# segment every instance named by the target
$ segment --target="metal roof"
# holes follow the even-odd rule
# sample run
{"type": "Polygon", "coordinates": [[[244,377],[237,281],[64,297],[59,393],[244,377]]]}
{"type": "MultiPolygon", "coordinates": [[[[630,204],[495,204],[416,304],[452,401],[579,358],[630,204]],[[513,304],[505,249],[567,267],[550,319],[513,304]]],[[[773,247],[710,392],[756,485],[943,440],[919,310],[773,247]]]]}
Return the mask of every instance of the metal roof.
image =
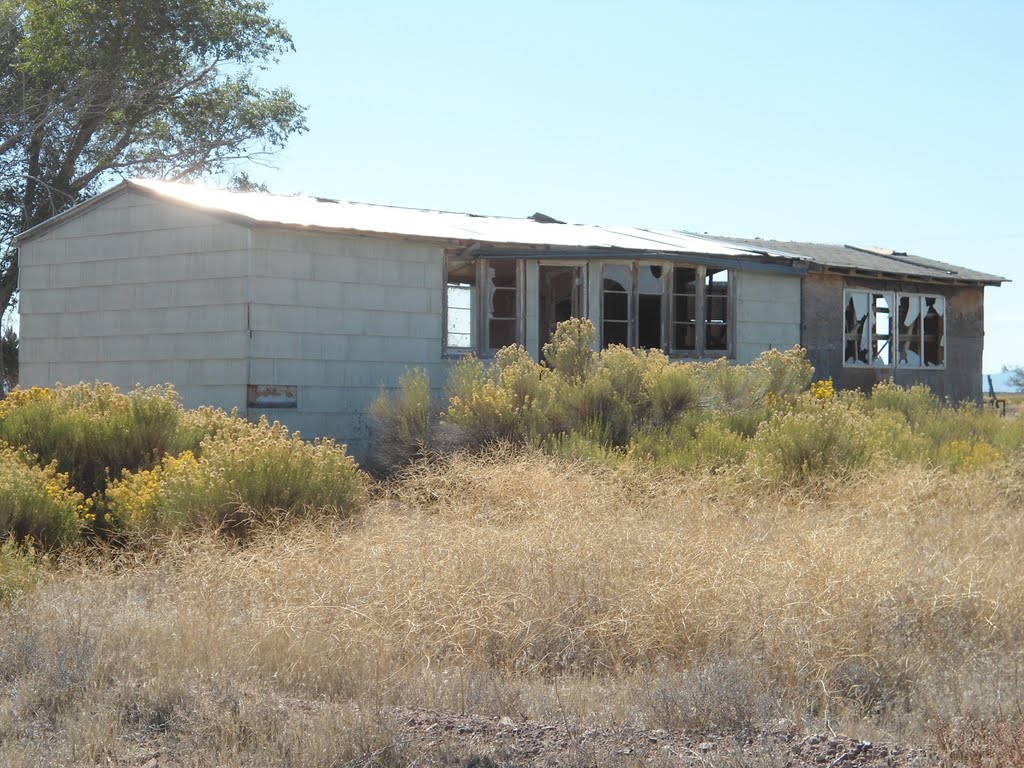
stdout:
{"type": "Polygon", "coordinates": [[[737,258],[751,255],[748,250],[674,231],[557,223],[542,223],[534,219],[488,216],[330,200],[319,198],[221,190],[196,185],[152,180],[132,180],[125,183],[130,187],[145,191],[159,198],[213,212],[230,214],[261,225],[307,228],[321,230],[508,245],[612,249],[705,254],[737,258]]]}
{"type": "Polygon", "coordinates": [[[1006,278],[883,248],[773,240],[724,236],[710,236],[711,241],[748,247],[774,255],[797,259],[803,259],[821,268],[883,274],[932,280],[969,282],[996,285],[1007,282],[1006,278]]]}
{"type": "Polygon", "coordinates": [[[952,282],[967,282],[999,285],[1005,278],[923,258],[879,249],[860,249],[849,246],[704,235],[674,230],[613,227],[562,223],[540,213],[528,218],[489,216],[256,192],[240,192],[162,180],[131,179],[17,236],[17,242],[28,240],[127,189],[166,201],[242,221],[249,225],[435,240],[490,246],[554,249],[628,251],[650,253],[697,254],[732,261],[779,264],[778,268],[806,271],[808,266],[952,282]]]}

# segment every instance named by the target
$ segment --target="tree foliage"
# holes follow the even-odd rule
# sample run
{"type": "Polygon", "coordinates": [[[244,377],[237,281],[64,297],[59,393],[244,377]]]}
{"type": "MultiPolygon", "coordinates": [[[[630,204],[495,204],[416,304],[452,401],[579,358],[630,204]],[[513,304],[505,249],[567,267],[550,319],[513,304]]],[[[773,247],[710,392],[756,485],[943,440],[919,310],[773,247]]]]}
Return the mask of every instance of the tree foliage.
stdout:
{"type": "Polygon", "coordinates": [[[0,399],[12,389],[18,385],[19,361],[19,338],[12,327],[7,326],[0,335],[0,399]]]}
{"type": "Polygon", "coordinates": [[[1007,378],[1008,385],[1018,392],[1024,392],[1024,367],[1019,366],[1013,367],[1003,366],[1003,373],[1009,374],[1007,378]]]}
{"type": "Polygon", "coordinates": [[[236,161],[262,157],[282,147],[291,134],[305,130],[304,111],[288,88],[264,89],[257,84],[256,73],[292,48],[291,38],[279,21],[268,15],[264,0],[0,0],[0,287],[0,312],[11,304],[17,285],[17,253],[10,245],[12,236],[65,210],[94,193],[113,177],[131,175],[183,179],[230,170],[236,161]]]}

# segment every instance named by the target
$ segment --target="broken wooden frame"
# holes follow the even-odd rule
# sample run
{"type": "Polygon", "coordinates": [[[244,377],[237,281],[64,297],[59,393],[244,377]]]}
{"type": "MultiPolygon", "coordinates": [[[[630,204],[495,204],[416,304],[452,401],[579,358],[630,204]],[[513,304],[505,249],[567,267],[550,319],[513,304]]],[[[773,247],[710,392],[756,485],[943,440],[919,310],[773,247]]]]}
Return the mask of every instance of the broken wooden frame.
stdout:
{"type": "Polygon", "coordinates": [[[859,289],[846,289],[844,295],[844,367],[864,366],[914,368],[945,368],[945,297],[936,295],[859,289]]]}

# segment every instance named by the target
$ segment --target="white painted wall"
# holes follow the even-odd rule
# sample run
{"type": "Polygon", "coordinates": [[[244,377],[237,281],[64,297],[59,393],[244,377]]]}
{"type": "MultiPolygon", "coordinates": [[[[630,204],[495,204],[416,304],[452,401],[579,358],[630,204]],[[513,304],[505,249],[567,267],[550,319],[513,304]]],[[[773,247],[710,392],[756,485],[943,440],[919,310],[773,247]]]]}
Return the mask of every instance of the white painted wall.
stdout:
{"type": "MultiPolygon", "coordinates": [[[[307,436],[332,436],[346,441],[352,453],[363,459],[370,445],[369,405],[384,387],[395,387],[401,374],[413,366],[426,369],[436,389],[443,385],[451,362],[442,358],[443,249],[437,245],[401,240],[246,227],[125,190],[21,246],[21,382],[25,386],[100,380],[128,389],[135,385],[175,384],[187,407],[208,404],[276,419],[307,436]],[[297,386],[297,408],[246,410],[246,384],[297,386]]],[[[768,348],[789,348],[800,341],[800,277],[735,271],[734,276],[734,334],[737,362],[748,362],[768,348]]],[[[527,345],[537,354],[537,270],[534,262],[526,268],[527,345]]],[[[600,272],[596,261],[588,272],[591,315],[600,308],[600,272]]]]}
{"type": "Polygon", "coordinates": [[[770,349],[788,349],[801,342],[801,278],[797,275],[737,271],[734,274],[735,353],[737,363],[749,363],[761,353],[770,349]]]}
{"type": "Polygon", "coordinates": [[[370,426],[367,409],[384,387],[395,387],[401,374],[413,366],[426,369],[435,387],[442,387],[450,361],[442,360],[443,250],[438,246],[387,239],[256,229],[253,233],[251,384],[298,385],[298,408],[250,411],[251,417],[262,413],[308,435],[329,435],[344,438],[353,454],[361,458],[369,448],[370,426]]]}
{"type": "Polygon", "coordinates": [[[247,229],[200,213],[156,202],[128,189],[20,246],[21,314],[20,384],[27,387],[102,380],[127,390],[135,385],[174,384],[188,407],[206,403],[228,408],[245,405],[244,380],[246,343],[245,278],[247,259],[247,229]]]}

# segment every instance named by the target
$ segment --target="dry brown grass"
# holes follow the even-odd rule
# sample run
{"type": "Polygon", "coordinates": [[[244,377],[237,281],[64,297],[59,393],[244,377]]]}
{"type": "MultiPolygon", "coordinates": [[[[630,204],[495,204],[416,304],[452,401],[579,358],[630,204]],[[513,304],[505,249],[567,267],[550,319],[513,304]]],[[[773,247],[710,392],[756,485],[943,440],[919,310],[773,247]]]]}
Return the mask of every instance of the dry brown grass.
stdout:
{"type": "Polygon", "coordinates": [[[0,632],[0,762],[7,764],[86,764],[169,749],[185,764],[339,765],[349,761],[403,762],[385,713],[395,704],[594,723],[721,729],[753,727],[781,716],[861,735],[929,741],[958,718],[1005,723],[1024,701],[1024,515],[1024,466],[1017,462],[986,473],[950,474],[916,468],[876,468],[848,483],[757,487],[730,475],[686,475],[597,468],[536,454],[499,452],[480,458],[452,457],[416,467],[382,489],[363,516],[349,523],[307,522],[261,535],[245,548],[209,538],[172,540],[156,551],[110,561],[66,562],[23,603],[7,611],[0,632]]]}

